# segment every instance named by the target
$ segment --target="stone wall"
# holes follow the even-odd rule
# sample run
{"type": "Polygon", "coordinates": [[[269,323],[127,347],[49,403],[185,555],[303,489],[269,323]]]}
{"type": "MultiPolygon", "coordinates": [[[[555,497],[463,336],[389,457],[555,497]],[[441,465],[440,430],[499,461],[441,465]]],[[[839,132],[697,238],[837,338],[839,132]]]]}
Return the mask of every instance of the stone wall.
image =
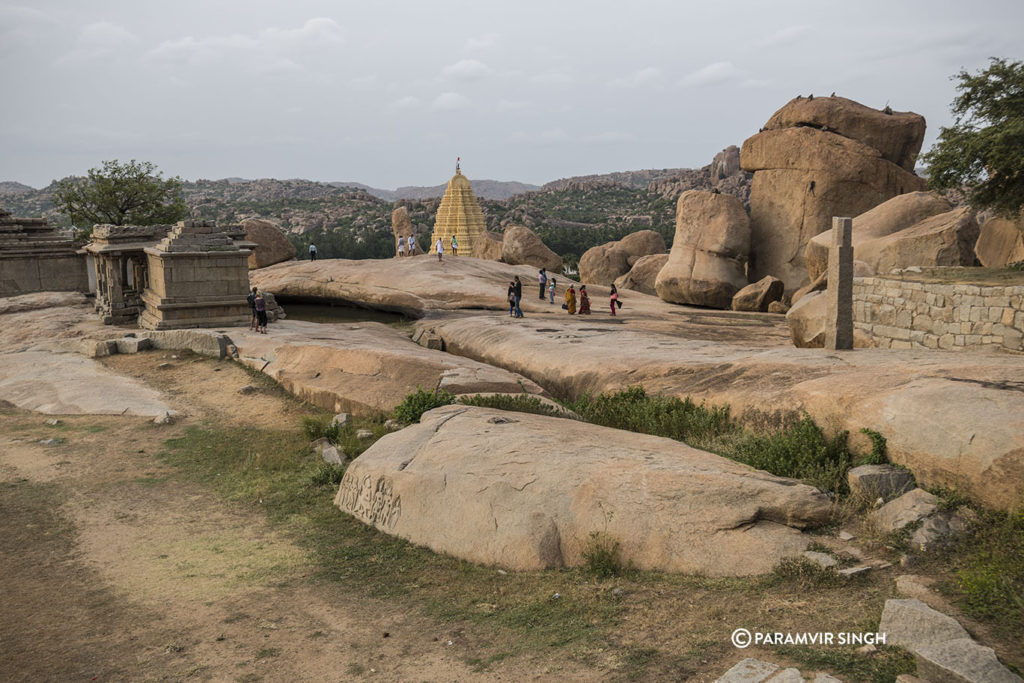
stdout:
{"type": "Polygon", "coordinates": [[[70,291],[89,292],[89,286],[85,255],[67,254],[65,255],[50,255],[5,257],[0,254],[0,297],[14,296],[41,291],[70,291]]]}
{"type": "Polygon", "coordinates": [[[870,335],[880,348],[913,348],[956,349],[991,347],[1024,352],[1024,285],[1004,286],[929,283],[877,277],[865,277],[854,279],[854,323],[856,328],[870,335]]]}

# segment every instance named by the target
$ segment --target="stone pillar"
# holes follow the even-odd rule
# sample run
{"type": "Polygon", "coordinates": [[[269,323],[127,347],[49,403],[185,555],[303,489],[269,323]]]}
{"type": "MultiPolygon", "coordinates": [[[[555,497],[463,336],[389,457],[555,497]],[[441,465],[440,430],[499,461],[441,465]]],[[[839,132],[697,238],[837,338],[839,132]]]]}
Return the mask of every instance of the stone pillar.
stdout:
{"type": "Polygon", "coordinates": [[[833,240],[830,249],[828,264],[828,283],[826,292],[828,311],[826,323],[826,333],[825,348],[833,350],[848,350],[853,348],[853,258],[852,235],[852,218],[842,217],[833,217],[833,240]]]}

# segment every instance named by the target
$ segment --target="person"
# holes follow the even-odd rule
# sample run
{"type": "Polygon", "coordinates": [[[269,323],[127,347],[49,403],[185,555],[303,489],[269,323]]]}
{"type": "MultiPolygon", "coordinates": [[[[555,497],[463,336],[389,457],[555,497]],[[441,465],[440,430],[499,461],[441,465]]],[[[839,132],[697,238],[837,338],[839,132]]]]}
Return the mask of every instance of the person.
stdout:
{"type": "Polygon", "coordinates": [[[318,255],[317,248],[314,243],[310,243],[309,248],[309,255],[311,261],[315,261],[318,255]]]}
{"type": "Polygon", "coordinates": [[[620,307],[621,305],[618,301],[618,294],[617,289],[613,283],[610,289],[610,303],[611,315],[615,317],[617,307],[620,307]]]}
{"type": "Polygon", "coordinates": [[[524,317],[520,306],[522,297],[522,285],[519,276],[514,276],[514,285],[515,317],[520,318],[524,317]]]}
{"type": "Polygon", "coordinates": [[[408,238],[408,251],[410,256],[416,256],[416,244],[414,235],[410,234],[408,238]]]}
{"type": "Polygon", "coordinates": [[[565,294],[565,299],[566,303],[564,307],[570,315],[576,313],[576,292],[574,286],[570,285],[565,294]]]}
{"type": "Polygon", "coordinates": [[[458,243],[455,235],[453,233],[451,240],[452,256],[457,256],[458,243]]]}
{"type": "Polygon", "coordinates": [[[397,251],[398,257],[403,257],[405,254],[405,238],[400,235],[397,239],[397,251]]]}
{"type": "Polygon", "coordinates": [[[263,334],[267,334],[267,322],[266,303],[262,292],[258,292],[254,300],[254,305],[257,317],[257,326],[256,331],[263,334]]]}
{"type": "Polygon", "coordinates": [[[557,282],[556,278],[552,277],[549,282],[548,289],[550,304],[554,305],[553,304],[556,291],[556,286],[557,282]]]}
{"type": "Polygon", "coordinates": [[[546,283],[548,278],[546,272],[546,268],[540,268],[538,279],[539,283],[539,299],[542,300],[545,298],[546,283]]]}
{"type": "Polygon", "coordinates": [[[590,305],[590,300],[586,290],[586,285],[581,285],[579,292],[579,314],[591,314],[590,305]]]}
{"type": "Polygon", "coordinates": [[[439,237],[436,242],[435,247],[437,253],[439,264],[442,260],[443,254],[443,240],[439,237]]]}
{"type": "Polygon", "coordinates": [[[515,316],[515,281],[510,281],[508,286],[507,295],[507,299],[509,303],[509,312],[511,318],[515,316]]]}
{"type": "Polygon", "coordinates": [[[247,302],[249,306],[251,315],[250,326],[249,330],[255,330],[257,323],[257,314],[255,306],[255,301],[257,294],[257,288],[253,287],[251,292],[247,295],[247,302]]]}

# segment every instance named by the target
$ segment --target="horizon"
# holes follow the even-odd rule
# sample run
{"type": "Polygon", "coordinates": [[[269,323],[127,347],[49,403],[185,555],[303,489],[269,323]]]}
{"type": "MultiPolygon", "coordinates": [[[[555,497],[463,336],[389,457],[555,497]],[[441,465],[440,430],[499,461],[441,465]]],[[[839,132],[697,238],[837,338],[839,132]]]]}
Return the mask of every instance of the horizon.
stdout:
{"type": "Polygon", "coordinates": [[[983,70],[992,56],[1020,59],[1019,37],[1024,31],[1024,5],[1008,0],[990,0],[968,7],[955,2],[863,3],[855,14],[838,7],[788,0],[768,6],[752,0],[729,6],[700,6],[645,0],[629,8],[597,8],[576,0],[555,5],[529,0],[511,10],[459,0],[347,7],[320,0],[299,0],[287,7],[227,0],[213,10],[197,0],[185,0],[171,8],[114,0],[84,5],[66,0],[43,0],[30,6],[0,3],[0,82],[15,105],[0,111],[0,176],[38,189],[69,175],[81,175],[108,159],[152,161],[168,178],[299,178],[319,182],[358,182],[378,189],[431,186],[446,182],[460,156],[470,177],[541,185],[561,178],[635,170],[703,167],[722,149],[754,135],[771,114],[797,95],[836,93],[871,107],[918,112],[929,121],[923,151],[930,148],[942,126],[950,124],[956,72],[983,70]]]}

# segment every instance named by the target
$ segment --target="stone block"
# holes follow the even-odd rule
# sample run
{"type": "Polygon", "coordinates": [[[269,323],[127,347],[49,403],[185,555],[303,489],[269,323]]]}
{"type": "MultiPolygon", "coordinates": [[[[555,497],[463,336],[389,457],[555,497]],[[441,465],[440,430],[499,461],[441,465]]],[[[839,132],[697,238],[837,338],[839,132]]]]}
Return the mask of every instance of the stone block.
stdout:
{"type": "Polygon", "coordinates": [[[928,681],[935,683],[955,682],[960,683],[1021,683],[1022,679],[1004,666],[997,659],[993,649],[980,645],[968,636],[943,642],[924,646],[915,650],[918,675],[928,681]]]}
{"type": "Polygon", "coordinates": [[[970,637],[956,620],[930,607],[922,601],[912,598],[903,600],[891,599],[886,601],[878,628],[879,632],[886,634],[886,644],[899,646],[916,653],[919,649],[942,644],[948,641],[970,637]]]}
{"type": "Polygon", "coordinates": [[[938,498],[922,489],[914,489],[887,503],[873,513],[872,517],[879,530],[885,532],[897,531],[909,524],[921,521],[936,510],[939,502],[938,498]]]}
{"type": "Polygon", "coordinates": [[[117,352],[123,354],[132,354],[152,348],[152,341],[148,338],[126,337],[115,341],[117,352]]]}
{"type": "Polygon", "coordinates": [[[716,683],[761,683],[777,672],[781,668],[776,664],[752,658],[745,658],[735,665],[717,679],[716,683]]]}
{"type": "Polygon", "coordinates": [[[874,501],[880,498],[889,501],[916,487],[914,477],[910,471],[890,465],[865,465],[853,468],[848,473],[847,478],[852,494],[874,501]]]}

